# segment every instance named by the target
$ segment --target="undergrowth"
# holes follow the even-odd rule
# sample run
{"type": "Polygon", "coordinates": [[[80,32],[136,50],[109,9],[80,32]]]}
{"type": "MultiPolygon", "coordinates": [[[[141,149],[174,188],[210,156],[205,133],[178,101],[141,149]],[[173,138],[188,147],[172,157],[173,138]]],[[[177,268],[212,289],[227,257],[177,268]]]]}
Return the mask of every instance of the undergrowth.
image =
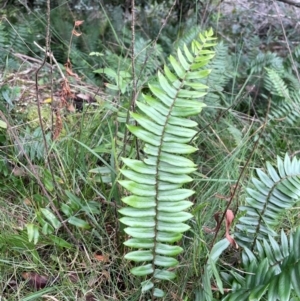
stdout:
{"type": "Polygon", "coordinates": [[[121,199],[129,195],[119,184],[127,161],[120,158],[144,160],[149,154],[141,141],[130,132],[141,120],[133,112],[140,112],[137,104],[144,102],[142,94],[155,96],[152,88],[157,86],[157,72],[166,72],[170,54],[174,57],[209,27],[213,27],[218,43],[213,49],[216,56],[204,67],[212,71],[198,82],[208,87],[201,100],[207,107],[194,117],[196,134],[190,142],[198,150],[187,157],[195,163],[196,168],[190,175],[193,181],[182,186],[195,192],[189,199],[193,204],[188,211],[194,217],[185,222],[190,228],[176,245],[184,251],[177,256],[178,268],[167,268],[168,272],[176,272],[177,277],[168,282],[153,283],[166,293],[164,300],[298,300],[299,288],[296,282],[299,272],[299,251],[294,247],[299,239],[297,202],[299,198],[298,124],[299,108],[298,47],[294,47],[292,29],[269,22],[268,28],[258,26],[260,19],[249,22],[250,14],[236,9],[230,18],[220,10],[221,2],[201,1],[201,5],[177,6],[172,3],[158,1],[146,7],[137,5],[137,18],[127,18],[129,10],[119,7],[102,6],[95,14],[84,12],[85,23],[79,23],[70,6],[63,4],[52,8],[48,25],[46,9],[28,11],[21,6],[6,11],[0,22],[0,63],[1,67],[0,90],[0,289],[3,300],[142,300],[146,296],[141,293],[141,280],[130,272],[134,264],[123,257],[131,251],[122,243],[129,238],[120,222],[123,203],[121,199]],[[45,34],[49,25],[51,30],[51,49],[53,56],[48,58],[35,79],[36,71],[44,62],[45,34]],[[229,226],[233,241],[224,238],[229,210],[234,214],[233,225],[229,226]],[[38,100],[42,115],[38,115],[36,85],[39,89],[38,100]],[[228,20],[232,20],[233,27],[228,26],[228,20]],[[280,40],[279,46],[271,41],[280,40]]]}

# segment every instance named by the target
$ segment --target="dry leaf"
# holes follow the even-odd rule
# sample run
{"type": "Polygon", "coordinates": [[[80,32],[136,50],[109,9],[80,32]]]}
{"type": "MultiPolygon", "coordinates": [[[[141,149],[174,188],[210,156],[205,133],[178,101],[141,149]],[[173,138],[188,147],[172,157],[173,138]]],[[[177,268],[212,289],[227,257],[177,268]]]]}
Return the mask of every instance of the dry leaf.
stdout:
{"type": "Polygon", "coordinates": [[[72,113],[74,113],[76,110],[73,104],[72,103],[68,105],[67,110],[72,113]]]}
{"type": "Polygon", "coordinates": [[[229,234],[231,224],[234,219],[234,214],[231,209],[230,211],[229,208],[226,212],[225,219],[226,230],[226,234],[225,235],[228,240],[231,244],[231,245],[237,249],[238,249],[238,245],[234,239],[230,236],[230,232],[229,234]]]}
{"type": "Polygon", "coordinates": [[[81,23],[82,25],[84,21],[82,20],[79,20],[75,21],[75,22],[74,26],[77,27],[81,25],[81,23]]]}
{"type": "Polygon", "coordinates": [[[39,290],[43,288],[48,284],[49,280],[50,279],[46,276],[31,272],[23,272],[22,275],[23,279],[27,280],[29,285],[35,289],[35,290],[39,290]]]}
{"type": "Polygon", "coordinates": [[[96,260],[100,261],[105,263],[110,262],[109,256],[107,255],[101,255],[95,254],[94,257],[96,260]]]}
{"type": "Polygon", "coordinates": [[[72,32],[72,34],[76,36],[80,36],[82,33],[78,32],[77,31],[73,29],[72,32]]]}
{"type": "Polygon", "coordinates": [[[74,272],[70,272],[69,274],[68,272],[68,277],[71,282],[74,283],[78,283],[79,279],[78,275],[76,275],[78,274],[74,272]]]}
{"type": "Polygon", "coordinates": [[[72,69],[68,67],[66,67],[66,71],[69,76],[72,76],[78,79],[79,79],[79,76],[75,73],[73,73],[72,69]]]}
{"type": "Polygon", "coordinates": [[[32,204],[33,204],[31,199],[27,198],[26,197],[23,201],[24,204],[28,206],[32,206],[32,204]]]}
{"type": "Polygon", "coordinates": [[[98,300],[92,293],[89,293],[85,296],[85,300],[88,301],[97,301],[98,300]]]}

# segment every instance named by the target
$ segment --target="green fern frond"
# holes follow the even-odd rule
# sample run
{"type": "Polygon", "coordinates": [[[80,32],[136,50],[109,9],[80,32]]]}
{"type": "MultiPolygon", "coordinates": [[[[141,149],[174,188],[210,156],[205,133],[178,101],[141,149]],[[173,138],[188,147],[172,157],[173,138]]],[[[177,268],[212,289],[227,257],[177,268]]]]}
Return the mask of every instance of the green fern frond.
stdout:
{"type": "Polygon", "coordinates": [[[266,68],[267,72],[266,83],[267,86],[269,91],[274,94],[279,96],[285,99],[290,99],[289,91],[287,86],[286,84],[280,76],[279,73],[271,69],[266,68]]]}
{"type": "Polygon", "coordinates": [[[285,301],[289,301],[291,293],[296,296],[300,297],[300,287],[299,283],[300,271],[300,251],[299,247],[300,239],[300,227],[288,237],[287,237],[283,230],[281,232],[281,239],[280,244],[271,236],[268,237],[269,241],[265,240],[256,242],[256,252],[254,253],[246,247],[242,254],[242,260],[245,273],[243,275],[233,270],[229,273],[221,273],[226,282],[231,284],[233,291],[225,297],[224,301],[230,301],[237,300],[241,301],[252,300],[268,300],[272,301],[276,300],[285,301]]]}
{"type": "Polygon", "coordinates": [[[118,182],[132,194],[123,198],[123,202],[129,206],[119,210],[124,216],[120,221],[129,227],[124,230],[131,238],[125,242],[125,245],[139,250],[126,254],[125,258],[140,263],[130,271],[135,275],[148,277],[142,284],[142,292],[150,291],[152,297],[164,297],[164,292],[156,286],[159,280],[173,280],[177,274],[167,269],[177,266],[179,262],[173,257],[182,252],[182,248],[173,244],[182,238],[182,233],[190,228],[184,222],[191,218],[192,214],[182,211],[193,205],[188,199],[195,191],[181,187],[192,180],[187,174],[196,170],[195,164],[182,155],[193,153],[197,149],[189,144],[197,132],[192,129],[197,123],[186,118],[200,113],[205,104],[198,100],[206,94],[207,87],[198,80],[209,75],[209,70],[202,70],[215,54],[211,49],[215,44],[212,30],[199,35],[199,39],[192,42],[191,50],[185,45],[182,52],[179,48],[176,57],[170,56],[169,60],[172,70],[165,66],[164,73],[158,72],[158,84],[148,85],[152,95],[143,95],[145,103],[137,102],[140,113],[132,113],[131,115],[140,126],[128,125],[129,131],[145,143],[144,152],[146,156],[143,161],[123,158],[126,167],[120,171],[127,178],[118,182]]]}
{"type": "Polygon", "coordinates": [[[276,228],[279,224],[281,219],[280,218],[284,213],[286,209],[291,208],[300,197],[300,161],[294,157],[291,161],[289,157],[286,153],[284,160],[277,158],[277,170],[267,161],[267,173],[265,173],[261,170],[257,168],[257,174],[260,179],[254,178],[252,180],[255,188],[248,188],[247,190],[249,197],[246,198],[246,205],[239,207],[239,211],[246,211],[246,215],[240,218],[236,226],[235,237],[239,244],[243,246],[249,246],[258,239],[268,238],[268,234],[273,237],[277,235],[276,228]]]}

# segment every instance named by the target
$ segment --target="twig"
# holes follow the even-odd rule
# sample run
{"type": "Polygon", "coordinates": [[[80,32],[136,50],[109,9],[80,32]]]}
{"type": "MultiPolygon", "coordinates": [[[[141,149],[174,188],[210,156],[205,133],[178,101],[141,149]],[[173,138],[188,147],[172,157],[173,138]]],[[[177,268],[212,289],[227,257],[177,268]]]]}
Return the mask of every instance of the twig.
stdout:
{"type": "Polygon", "coordinates": [[[47,51],[34,41],[34,44],[41,50],[45,53],[46,53],[47,56],[51,58],[57,67],[60,73],[62,78],[65,79],[66,79],[66,78],[59,65],[57,61],[53,55],[53,54],[48,51],[47,51]]]}

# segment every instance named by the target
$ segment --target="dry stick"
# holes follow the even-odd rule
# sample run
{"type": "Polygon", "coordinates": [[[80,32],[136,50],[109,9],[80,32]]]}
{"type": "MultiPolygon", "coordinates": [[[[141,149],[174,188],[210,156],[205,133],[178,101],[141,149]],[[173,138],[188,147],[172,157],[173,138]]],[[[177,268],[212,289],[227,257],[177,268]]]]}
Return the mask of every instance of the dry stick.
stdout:
{"type": "Polygon", "coordinates": [[[59,71],[62,78],[65,79],[65,76],[60,67],[57,61],[53,55],[53,54],[41,47],[38,43],[34,41],[34,43],[39,49],[45,53],[46,53],[47,56],[51,58],[57,67],[59,71]]]}
{"type": "MultiPolygon", "coordinates": [[[[261,131],[258,138],[255,142],[252,150],[238,178],[237,182],[226,207],[220,220],[216,227],[216,231],[213,240],[211,244],[210,251],[211,252],[218,234],[220,230],[221,224],[222,224],[225,217],[226,213],[232,202],[238,189],[239,183],[241,181],[242,177],[244,174],[248,165],[249,165],[251,159],[256,149],[264,131],[268,120],[269,110],[270,112],[271,101],[269,97],[267,112],[266,113],[265,120],[262,126],[261,127],[261,131]]],[[[236,214],[237,209],[234,213],[236,214]]]]}
{"type": "MultiPolygon", "coordinates": [[[[50,48],[50,0],[47,0],[47,20],[46,43],[46,47],[45,56],[43,61],[41,65],[37,70],[35,74],[36,99],[37,101],[38,114],[39,122],[41,129],[44,142],[45,151],[47,155],[45,161],[50,172],[52,177],[55,188],[56,196],[59,200],[58,191],[58,186],[55,179],[53,170],[51,165],[49,161],[49,151],[45,133],[43,125],[40,102],[39,99],[39,94],[38,75],[43,66],[45,65],[47,58],[48,49],[50,48]]],[[[56,214],[65,229],[68,233],[70,237],[76,245],[79,245],[73,234],[66,225],[62,217],[59,212],[54,203],[46,191],[43,185],[43,192],[46,192],[49,197],[49,201],[51,208],[56,214]]],[[[42,183],[41,182],[39,177],[37,177],[38,182],[42,183]]],[[[51,97],[54,95],[51,93],[51,97]]]]}

